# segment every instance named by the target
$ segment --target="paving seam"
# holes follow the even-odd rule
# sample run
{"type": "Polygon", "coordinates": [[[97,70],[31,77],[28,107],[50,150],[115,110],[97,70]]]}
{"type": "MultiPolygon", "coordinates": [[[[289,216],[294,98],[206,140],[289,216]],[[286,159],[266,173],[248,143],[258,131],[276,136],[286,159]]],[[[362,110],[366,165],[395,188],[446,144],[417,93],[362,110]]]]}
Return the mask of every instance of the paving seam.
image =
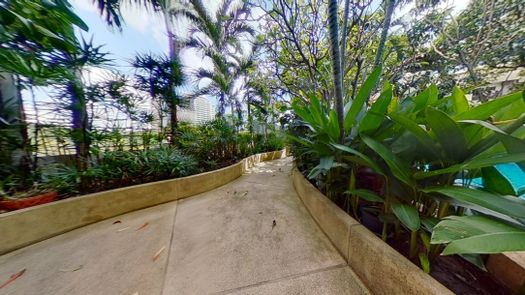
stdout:
{"type": "Polygon", "coordinates": [[[179,204],[179,200],[175,201],[175,209],[173,215],[173,219],[171,229],[171,233],[170,240],[168,246],[167,246],[169,250],[168,250],[165,268],[164,275],[162,279],[162,284],[161,295],[164,294],[166,279],[168,271],[170,259],[171,259],[172,247],[174,236],[174,228],[176,220],[176,216],[178,211],[179,204]]]}
{"type": "Polygon", "coordinates": [[[279,278],[268,280],[263,281],[243,286],[222,291],[211,293],[217,295],[223,295],[230,294],[234,292],[242,290],[260,286],[273,283],[289,280],[314,274],[337,269],[344,268],[348,266],[346,263],[339,264],[323,268],[295,274],[290,275],[279,278]]]}

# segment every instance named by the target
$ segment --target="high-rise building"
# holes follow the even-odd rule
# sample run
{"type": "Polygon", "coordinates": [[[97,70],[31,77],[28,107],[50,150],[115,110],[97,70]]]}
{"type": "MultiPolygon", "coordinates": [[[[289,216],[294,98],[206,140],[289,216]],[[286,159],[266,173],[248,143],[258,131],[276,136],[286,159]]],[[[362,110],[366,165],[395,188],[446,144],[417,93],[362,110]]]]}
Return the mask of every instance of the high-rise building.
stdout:
{"type": "Polygon", "coordinates": [[[188,108],[178,108],[178,117],[180,121],[186,122],[194,124],[203,124],[214,119],[216,114],[215,108],[206,97],[199,97],[192,100],[188,108]]]}

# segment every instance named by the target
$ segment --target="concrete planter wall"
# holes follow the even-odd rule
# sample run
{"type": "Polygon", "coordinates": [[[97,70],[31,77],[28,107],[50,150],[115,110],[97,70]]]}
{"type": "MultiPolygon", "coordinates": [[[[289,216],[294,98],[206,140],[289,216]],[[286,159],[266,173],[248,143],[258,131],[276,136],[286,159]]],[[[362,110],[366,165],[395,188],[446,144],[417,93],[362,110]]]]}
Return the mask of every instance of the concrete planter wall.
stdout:
{"type": "Polygon", "coordinates": [[[307,181],[298,170],[294,168],[293,175],[294,186],[298,194],[314,219],[346,260],[355,273],[359,276],[366,286],[375,294],[454,294],[430,276],[421,270],[358,222],[337,206],[307,181]]]}
{"type": "Polygon", "coordinates": [[[80,227],[129,212],[180,199],[208,191],[228,183],[239,177],[248,169],[260,162],[282,158],[286,156],[286,150],[257,154],[246,158],[235,164],[224,168],[196,175],[144,184],[111,190],[67,199],[21,210],[0,214],[0,255],[80,227]]]}

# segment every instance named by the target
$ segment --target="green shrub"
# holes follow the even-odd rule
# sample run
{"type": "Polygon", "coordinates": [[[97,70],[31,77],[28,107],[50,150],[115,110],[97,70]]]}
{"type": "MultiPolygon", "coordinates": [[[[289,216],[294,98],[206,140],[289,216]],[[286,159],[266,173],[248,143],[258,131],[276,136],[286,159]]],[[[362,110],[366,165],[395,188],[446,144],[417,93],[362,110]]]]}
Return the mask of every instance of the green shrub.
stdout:
{"type": "Polygon", "coordinates": [[[350,107],[345,110],[343,130],[346,136],[341,140],[338,119],[330,105],[314,96],[306,104],[298,100],[293,102],[294,111],[302,127],[293,125],[290,131],[298,167],[308,169],[308,176],[333,199],[358,218],[363,208],[368,209],[372,206],[381,209],[377,217],[383,224],[382,237],[385,241],[389,236],[400,237],[402,228],[410,235],[409,258],[420,260],[426,272],[430,269],[429,262],[440,254],[485,254],[509,251],[521,251],[525,249],[525,201],[520,199],[508,179],[493,167],[498,164],[515,162],[525,167],[525,97],[522,91],[506,95],[476,106],[470,104],[462,90],[455,87],[450,96],[440,96],[436,86],[432,85],[418,95],[398,100],[393,94],[392,86],[386,83],[377,99],[370,106],[366,103],[378,79],[379,71],[375,71],[365,82],[350,107]],[[384,184],[377,190],[367,187],[358,187],[358,180],[364,178],[361,171],[372,171],[373,176],[384,184]],[[484,191],[469,184],[477,177],[484,178],[484,191]]]}
{"type": "Polygon", "coordinates": [[[53,169],[49,169],[43,175],[44,182],[46,187],[51,188],[63,195],[71,195],[79,192],[80,177],[85,177],[91,183],[91,187],[88,192],[97,191],[130,185],[179,177],[187,176],[201,172],[198,163],[193,156],[183,154],[180,150],[166,147],[135,152],[125,151],[116,151],[105,153],[98,163],[95,163],[83,173],[81,175],[74,167],[70,167],[63,165],[58,165],[53,169]]]}

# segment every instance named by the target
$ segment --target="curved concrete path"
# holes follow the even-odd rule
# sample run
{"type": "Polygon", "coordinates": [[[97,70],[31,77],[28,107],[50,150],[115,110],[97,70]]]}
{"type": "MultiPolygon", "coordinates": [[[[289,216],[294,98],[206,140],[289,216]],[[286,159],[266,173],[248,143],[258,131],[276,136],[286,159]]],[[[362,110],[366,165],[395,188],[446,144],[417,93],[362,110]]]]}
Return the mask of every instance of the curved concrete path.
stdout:
{"type": "Polygon", "coordinates": [[[126,214],[78,229],[7,254],[0,257],[0,286],[9,280],[11,276],[25,270],[23,274],[0,289],[0,294],[51,294],[55,295],[122,294],[135,295],[158,294],[368,294],[368,292],[308,213],[295,192],[290,175],[292,163],[290,158],[259,164],[240,178],[215,190],[185,199],[126,214]]]}

